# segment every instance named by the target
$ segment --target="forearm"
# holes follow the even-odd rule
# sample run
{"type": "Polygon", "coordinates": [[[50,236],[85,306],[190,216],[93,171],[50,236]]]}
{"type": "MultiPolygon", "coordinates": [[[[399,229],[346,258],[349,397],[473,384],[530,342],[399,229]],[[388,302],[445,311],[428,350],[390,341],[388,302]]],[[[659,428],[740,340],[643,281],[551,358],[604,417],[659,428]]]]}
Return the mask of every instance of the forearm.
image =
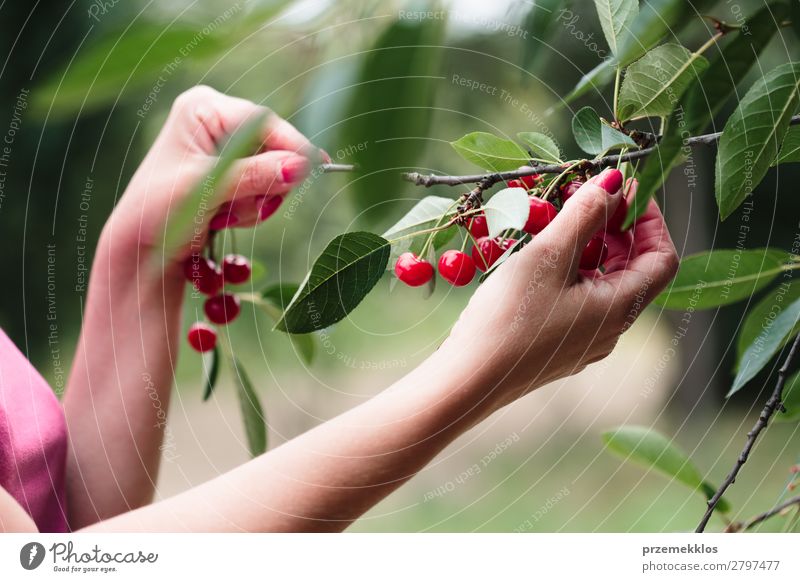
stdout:
{"type": "Polygon", "coordinates": [[[70,443],[67,471],[67,491],[71,526],[81,527],[146,504],[151,500],[157,473],[176,356],[184,284],[180,276],[157,277],[151,265],[139,260],[128,242],[111,238],[107,229],[101,238],[92,271],[80,339],[64,400],[70,443]]]}
{"type": "Polygon", "coordinates": [[[414,475],[455,438],[484,418],[493,410],[483,398],[483,391],[451,365],[443,354],[436,354],[424,364],[386,391],[370,401],[322,425],[237,469],[179,496],[96,525],[91,529],[140,531],[340,531],[414,475]]]}

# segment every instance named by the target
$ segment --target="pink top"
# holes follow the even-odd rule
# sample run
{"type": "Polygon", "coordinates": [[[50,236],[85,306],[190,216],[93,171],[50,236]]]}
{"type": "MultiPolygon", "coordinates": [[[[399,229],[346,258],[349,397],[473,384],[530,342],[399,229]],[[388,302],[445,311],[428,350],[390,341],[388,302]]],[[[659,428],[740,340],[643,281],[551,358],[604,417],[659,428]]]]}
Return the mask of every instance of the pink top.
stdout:
{"type": "Polygon", "coordinates": [[[0,484],[31,516],[41,532],[68,532],[65,501],[65,471],[67,444],[66,422],[59,401],[49,386],[0,328],[0,484]]]}

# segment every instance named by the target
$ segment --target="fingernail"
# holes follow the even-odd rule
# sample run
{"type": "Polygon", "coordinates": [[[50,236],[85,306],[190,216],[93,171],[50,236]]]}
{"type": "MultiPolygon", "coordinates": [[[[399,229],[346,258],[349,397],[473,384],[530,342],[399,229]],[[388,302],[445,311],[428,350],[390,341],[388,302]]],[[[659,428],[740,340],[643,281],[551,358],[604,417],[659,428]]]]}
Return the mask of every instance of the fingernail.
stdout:
{"type": "Polygon", "coordinates": [[[607,169],[590,180],[596,185],[604,189],[610,196],[620,190],[623,180],[623,175],[618,169],[607,169]]]}
{"type": "Polygon", "coordinates": [[[265,198],[259,209],[259,220],[260,222],[265,220],[272,216],[280,206],[284,198],[280,196],[270,196],[265,198]]]}
{"type": "Polygon", "coordinates": [[[308,173],[309,169],[309,163],[307,158],[299,156],[294,156],[283,161],[281,165],[281,172],[282,178],[285,183],[293,183],[298,182],[304,178],[308,173]]]}
{"type": "Polygon", "coordinates": [[[239,217],[229,209],[217,213],[211,220],[209,226],[211,230],[218,231],[233,226],[239,222],[239,217]]]}
{"type": "Polygon", "coordinates": [[[319,149],[319,153],[322,158],[324,164],[325,163],[332,163],[332,159],[330,155],[323,149],[319,149]]]}

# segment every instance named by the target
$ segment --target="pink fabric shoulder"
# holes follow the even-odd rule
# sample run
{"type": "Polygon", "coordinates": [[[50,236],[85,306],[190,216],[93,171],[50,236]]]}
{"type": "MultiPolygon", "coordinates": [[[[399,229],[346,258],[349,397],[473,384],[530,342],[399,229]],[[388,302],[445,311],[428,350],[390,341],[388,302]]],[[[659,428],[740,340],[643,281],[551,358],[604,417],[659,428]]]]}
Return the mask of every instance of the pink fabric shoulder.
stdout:
{"type": "Polygon", "coordinates": [[[0,485],[13,496],[31,516],[41,532],[64,532],[68,530],[65,501],[65,470],[67,446],[66,424],[62,409],[53,391],[4,332],[0,328],[0,485]]]}

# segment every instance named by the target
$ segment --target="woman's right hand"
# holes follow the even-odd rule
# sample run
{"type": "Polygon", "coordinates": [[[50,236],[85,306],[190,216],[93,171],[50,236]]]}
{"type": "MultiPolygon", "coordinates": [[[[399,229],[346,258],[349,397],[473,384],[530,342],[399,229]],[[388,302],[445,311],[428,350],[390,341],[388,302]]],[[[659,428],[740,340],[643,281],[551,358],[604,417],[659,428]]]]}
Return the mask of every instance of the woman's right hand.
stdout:
{"type": "Polygon", "coordinates": [[[653,200],[629,232],[606,236],[610,251],[605,273],[579,271],[578,264],[582,251],[591,238],[602,229],[620,201],[622,176],[617,170],[606,170],[588,182],[570,198],[554,221],[531,242],[499,267],[474,295],[440,351],[472,377],[469,385],[481,386],[485,393],[480,396],[488,414],[542,385],[575,373],[610,354],[620,336],[675,275],[679,260],[660,211],[653,200]]]}

